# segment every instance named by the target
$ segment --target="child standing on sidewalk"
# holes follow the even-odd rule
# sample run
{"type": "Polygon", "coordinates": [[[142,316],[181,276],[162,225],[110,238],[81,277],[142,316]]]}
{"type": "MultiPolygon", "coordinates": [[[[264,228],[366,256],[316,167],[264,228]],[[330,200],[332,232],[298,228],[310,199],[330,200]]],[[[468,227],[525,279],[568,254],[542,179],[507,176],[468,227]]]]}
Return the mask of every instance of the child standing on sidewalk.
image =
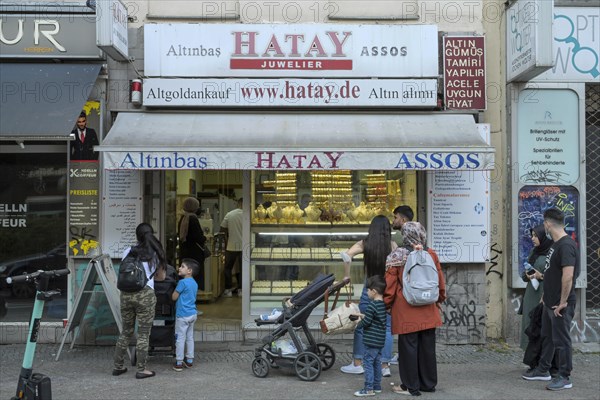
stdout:
{"type": "Polygon", "coordinates": [[[178,283],[172,295],[172,299],[176,302],[176,321],[175,326],[176,348],[176,361],[172,369],[178,372],[182,371],[184,367],[189,368],[193,367],[194,351],[194,324],[197,318],[196,299],[198,285],[193,277],[199,274],[200,265],[193,259],[185,257],[182,261],[178,271],[179,276],[183,278],[178,283]]]}
{"type": "Polygon", "coordinates": [[[358,397],[371,396],[381,392],[381,381],[382,377],[381,360],[382,348],[384,347],[386,334],[386,309],[383,300],[383,294],[385,290],[386,284],[383,278],[379,275],[373,275],[366,280],[368,298],[372,300],[368,305],[364,315],[359,316],[362,318],[357,327],[358,328],[363,327],[363,340],[365,351],[363,358],[364,375],[365,381],[364,388],[353,394],[358,397]]]}

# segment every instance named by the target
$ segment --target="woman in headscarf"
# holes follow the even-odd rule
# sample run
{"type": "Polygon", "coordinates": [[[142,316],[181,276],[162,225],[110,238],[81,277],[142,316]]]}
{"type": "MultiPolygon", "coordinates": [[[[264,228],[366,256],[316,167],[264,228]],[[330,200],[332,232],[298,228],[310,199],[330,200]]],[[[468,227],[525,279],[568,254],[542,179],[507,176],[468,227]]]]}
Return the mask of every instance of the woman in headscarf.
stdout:
{"type": "Polygon", "coordinates": [[[437,384],[437,370],[435,332],[436,327],[442,326],[440,304],[446,299],[445,282],[437,254],[431,249],[426,247],[426,231],[419,222],[406,222],[401,230],[404,241],[404,246],[398,248],[389,255],[386,262],[386,287],[384,299],[387,308],[391,310],[391,332],[398,335],[398,364],[401,384],[393,387],[395,393],[419,396],[421,391],[428,392],[434,392],[437,384]],[[414,249],[425,249],[431,256],[437,268],[439,284],[439,296],[436,303],[427,305],[413,306],[408,303],[402,294],[402,275],[409,253],[414,249]]]}
{"type": "MultiPolygon", "coordinates": [[[[538,278],[539,286],[536,290],[531,281],[534,275],[528,275],[525,269],[521,277],[527,284],[523,300],[521,334],[520,347],[525,351],[529,342],[528,337],[524,332],[530,323],[530,311],[539,304],[543,293],[543,280],[538,278]]],[[[531,239],[534,247],[531,251],[527,261],[536,271],[543,273],[547,254],[554,241],[546,236],[543,224],[539,224],[530,230],[531,239]]]]}
{"type": "Polygon", "coordinates": [[[179,222],[179,259],[191,258],[198,262],[200,266],[199,274],[195,277],[199,290],[205,290],[204,275],[204,262],[205,258],[204,249],[206,245],[206,238],[203,232],[196,214],[199,207],[199,201],[193,197],[187,197],[183,203],[183,209],[184,213],[179,222]]]}

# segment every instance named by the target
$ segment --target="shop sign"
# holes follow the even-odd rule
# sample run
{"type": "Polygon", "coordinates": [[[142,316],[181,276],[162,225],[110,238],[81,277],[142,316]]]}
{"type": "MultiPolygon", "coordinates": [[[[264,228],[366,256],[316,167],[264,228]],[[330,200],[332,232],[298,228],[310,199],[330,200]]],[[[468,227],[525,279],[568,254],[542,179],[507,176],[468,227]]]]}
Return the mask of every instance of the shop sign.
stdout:
{"type": "Polygon", "coordinates": [[[0,228],[27,228],[27,203],[11,203],[9,204],[0,204],[0,228]]]}
{"type": "Polygon", "coordinates": [[[123,3],[119,0],[101,0],[96,2],[96,20],[97,42],[98,47],[105,51],[109,56],[118,61],[128,61],[128,34],[127,30],[128,16],[127,9],[123,3]]]}
{"type": "Polygon", "coordinates": [[[102,205],[103,211],[103,221],[104,225],[102,242],[104,251],[114,258],[121,258],[125,249],[137,242],[135,232],[137,225],[142,222],[142,181],[140,172],[131,170],[107,170],[104,175],[104,185],[102,205]]]}
{"type": "Polygon", "coordinates": [[[88,15],[60,14],[47,14],[41,15],[35,14],[9,15],[0,15],[0,58],[30,58],[41,59],[45,58],[58,59],[67,58],[82,59],[102,59],[102,52],[96,47],[96,30],[94,18],[88,15]]]}
{"type": "Polygon", "coordinates": [[[520,182],[528,184],[546,185],[551,184],[573,184],[578,181],[580,164],[579,149],[579,117],[578,96],[574,91],[566,89],[527,89],[520,92],[517,110],[518,162],[517,169],[520,182]]]}
{"type": "Polygon", "coordinates": [[[233,151],[228,149],[227,151],[186,152],[148,151],[138,151],[120,152],[110,151],[104,152],[105,168],[111,169],[177,170],[182,169],[216,170],[221,169],[248,170],[337,170],[341,169],[364,170],[372,169],[393,170],[467,170],[476,171],[489,169],[493,163],[494,153],[459,151],[453,152],[432,150],[428,151],[328,151],[233,151]]]}
{"type": "Polygon", "coordinates": [[[143,87],[143,106],[178,107],[247,106],[259,107],[264,106],[322,107],[333,106],[384,106],[407,107],[435,107],[437,103],[437,79],[431,79],[301,79],[145,79],[143,87]]]}
{"type": "Polygon", "coordinates": [[[437,27],[433,25],[359,25],[337,24],[280,24],[276,25],[258,24],[147,24],[144,28],[144,41],[145,75],[152,77],[266,77],[410,77],[438,77],[438,44],[437,27]]]}
{"type": "Polygon", "coordinates": [[[527,81],[537,76],[553,66],[553,31],[552,27],[553,15],[553,1],[543,0],[517,0],[507,9],[506,30],[507,76],[507,82],[520,81],[527,81]]]}
{"type": "Polygon", "coordinates": [[[486,110],[486,77],[485,54],[485,38],[481,36],[444,36],[443,41],[443,52],[445,104],[446,108],[454,110],[486,110]]]}
{"type": "MultiPolygon", "coordinates": [[[[490,238],[490,177],[485,171],[449,171],[445,170],[428,175],[428,213],[429,217],[428,226],[431,246],[436,250],[441,262],[458,263],[478,263],[489,262],[490,238]]],[[[490,124],[478,124],[479,133],[489,142],[490,138],[490,124]]]]}
{"type": "Polygon", "coordinates": [[[554,17],[554,67],[534,79],[562,82],[600,82],[600,8],[584,7],[573,7],[571,8],[555,8],[554,17]]]}
{"type": "Polygon", "coordinates": [[[69,256],[74,257],[78,257],[91,258],[100,254],[99,241],[99,223],[98,219],[99,208],[98,204],[99,198],[99,174],[98,161],[70,161],[69,171],[69,256]]]}

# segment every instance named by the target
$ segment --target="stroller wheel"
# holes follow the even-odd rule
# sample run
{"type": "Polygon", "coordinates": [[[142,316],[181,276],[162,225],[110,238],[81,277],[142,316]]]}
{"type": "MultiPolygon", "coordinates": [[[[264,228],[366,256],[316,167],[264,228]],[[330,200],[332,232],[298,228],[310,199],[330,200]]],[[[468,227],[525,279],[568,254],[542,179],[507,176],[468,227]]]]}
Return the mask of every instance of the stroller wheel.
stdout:
{"type": "Polygon", "coordinates": [[[310,352],[301,352],[296,358],[294,362],[294,367],[296,374],[301,380],[306,381],[313,381],[319,377],[322,369],[321,365],[321,361],[319,357],[315,354],[310,352]]]}
{"type": "Polygon", "coordinates": [[[323,343],[316,344],[318,349],[317,353],[322,363],[322,370],[327,370],[335,364],[336,358],[335,352],[332,347],[327,344],[323,343]]]}
{"type": "Polygon", "coordinates": [[[269,372],[269,362],[264,358],[260,357],[253,359],[252,366],[252,370],[255,376],[261,378],[263,378],[267,376],[269,372]]]}

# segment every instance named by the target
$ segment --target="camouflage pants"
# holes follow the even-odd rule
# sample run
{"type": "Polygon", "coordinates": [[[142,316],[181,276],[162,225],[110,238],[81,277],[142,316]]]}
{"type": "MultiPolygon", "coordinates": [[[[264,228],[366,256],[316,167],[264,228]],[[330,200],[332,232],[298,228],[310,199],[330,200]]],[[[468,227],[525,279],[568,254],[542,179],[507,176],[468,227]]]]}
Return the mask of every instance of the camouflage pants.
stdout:
{"type": "Polygon", "coordinates": [[[122,321],[122,331],[117,341],[114,356],[114,369],[123,369],[124,357],[131,339],[134,334],[136,318],[138,324],[136,350],[137,368],[139,372],[145,371],[148,354],[150,332],[155,315],[156,297],[153,289],[147,286],[139,292],[131,293],[121,292],[120,297],[120,305],[122,321]]]}

